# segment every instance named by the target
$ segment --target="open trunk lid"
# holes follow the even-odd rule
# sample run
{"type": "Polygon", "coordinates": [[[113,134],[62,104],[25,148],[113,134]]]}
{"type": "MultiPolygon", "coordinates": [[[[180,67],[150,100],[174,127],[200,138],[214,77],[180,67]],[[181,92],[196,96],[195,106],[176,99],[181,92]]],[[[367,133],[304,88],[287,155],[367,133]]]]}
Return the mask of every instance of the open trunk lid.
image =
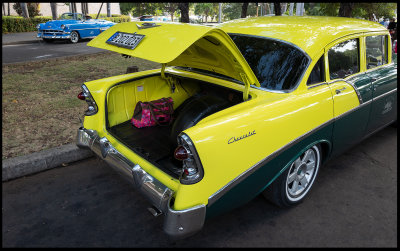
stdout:
{"type": "Polygon", "coordinates": [[[160,63],[169,66],[177,66],[198,69],[227,76],[242,82],[246,85],[247,92],[250,85],[260,86],[259,82],[248,64],[230,37],[221,29],[199,25],[176,23],[134,22],[127,22],[114,25],[89,42],[88,46],[100,48],[160,63]]]}

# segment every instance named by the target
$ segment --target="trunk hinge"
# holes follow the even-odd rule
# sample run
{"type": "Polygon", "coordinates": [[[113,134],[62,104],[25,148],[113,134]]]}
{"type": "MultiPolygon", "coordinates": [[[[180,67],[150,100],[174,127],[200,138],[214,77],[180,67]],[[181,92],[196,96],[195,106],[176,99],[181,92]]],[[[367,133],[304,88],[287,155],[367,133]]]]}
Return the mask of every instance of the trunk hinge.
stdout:
{"type": "Polygon", "coordinates": [[[167,77],[165,76],[165,72],[166,64],[164,63],[162,64],[161,73],[161,78],[165,80],[170,87],[172,93],[174,93],[176,89],[176,86],[175,79],[171,77],[167,77]]]}
{"type": "Polygon", "coordinates": [[[240,75],[245,85],[245,87],[243,93],[243,100],[246,101],[248,100],[249,96],[249,90],[251,85],[248,78],[247,78],[246,74],[242,73],[240,73],[240,75]]]}

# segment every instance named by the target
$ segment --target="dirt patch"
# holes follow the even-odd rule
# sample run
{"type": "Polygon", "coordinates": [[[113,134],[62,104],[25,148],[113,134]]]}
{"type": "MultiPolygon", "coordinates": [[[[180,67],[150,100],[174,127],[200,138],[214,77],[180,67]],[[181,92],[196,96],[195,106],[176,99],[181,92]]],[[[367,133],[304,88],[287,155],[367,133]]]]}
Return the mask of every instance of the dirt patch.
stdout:
{"type": "Polygon", "coordinates": [[[76,97],[81,90],[81,85],[85,82],[121,74],[125,74],[128,66],[138,65],[140,71],[145,70],[160,68],[160,64],[136,58],[125,58],[116,53],[108,52],[98,54],[72,57],[7,65],[3,65],[2,70],[2,159],[23,155],[58,146],[75,142],[76,131],[80,124],[79,120],[88,106],[76,97]]]}

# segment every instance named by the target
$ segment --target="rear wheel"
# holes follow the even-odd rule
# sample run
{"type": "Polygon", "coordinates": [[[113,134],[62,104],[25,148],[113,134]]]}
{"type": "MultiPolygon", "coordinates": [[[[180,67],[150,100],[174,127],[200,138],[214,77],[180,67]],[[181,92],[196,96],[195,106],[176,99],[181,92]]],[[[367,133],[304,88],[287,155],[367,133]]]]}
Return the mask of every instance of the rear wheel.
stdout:
{"type": "Polygon", "coordinates": [[[73,43],[77,43],[79,40],[79,35],[77,31],[72,31],[70,35],[70,42],[73,43]]]}
{"type": "Polygon", "coordinates": [[[307,194],[308,194],[314,182],[321,164],[321,150],[318,145],[314,145],[303,153],[293,162],[289,166],[263,193],[264,196],[273,203],[281,207],[287,207],[296,205],[302,202],[307,194]]]}

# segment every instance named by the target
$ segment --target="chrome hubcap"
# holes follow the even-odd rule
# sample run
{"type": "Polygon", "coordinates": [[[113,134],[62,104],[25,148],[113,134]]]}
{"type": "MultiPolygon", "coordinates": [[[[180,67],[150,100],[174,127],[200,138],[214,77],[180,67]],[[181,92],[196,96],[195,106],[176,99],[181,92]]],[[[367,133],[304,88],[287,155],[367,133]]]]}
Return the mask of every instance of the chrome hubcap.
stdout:
{"type": "Polygon", "coordinates": [[[315,146],[309,149],[293,162],[289,170],[286,182],[286,188],[289,199],[294,200],[298,200],[302,198],[305,194],[312,183],[319,164],[319,157],[318,148],[315,146]]]}
{"type": "Polygon", "coordinates": [[[78,38],[78,35],[74,32],[72,33],[71,34],[71,41],[73,42],[77,42],[78,38]]]}

